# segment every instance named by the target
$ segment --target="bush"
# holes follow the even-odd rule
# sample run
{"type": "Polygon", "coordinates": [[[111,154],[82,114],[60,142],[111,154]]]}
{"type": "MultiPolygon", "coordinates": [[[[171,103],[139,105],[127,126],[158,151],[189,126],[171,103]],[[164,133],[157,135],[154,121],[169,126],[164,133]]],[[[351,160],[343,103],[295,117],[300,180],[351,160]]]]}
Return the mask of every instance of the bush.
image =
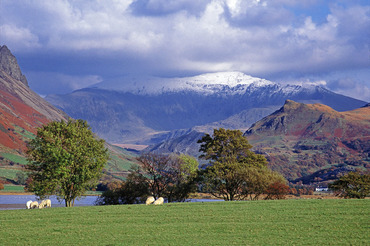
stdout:
{"type": "Polygon", "coordinates": [[[285,197],[288,193],[289,195],[290,190],[289,186],[283,183],[279,182],[275,182],[271,184],[270,184],[268,188],[266,189],[266,193],[267,195],[265,199],[285,199],[285,197]]]}
{"type": "Polygon", "coordinates": [[[108,190],[104,191],[100,197],[95,201],[96,205],[106,205],[129,204],[137,204],[145,202],[146,198],[149,194],[149,189],[144,176],[135,172],[131,172],[128,177],[127,180],[119,184],[115,181],[114,185],[108,185],[108,190]]]}

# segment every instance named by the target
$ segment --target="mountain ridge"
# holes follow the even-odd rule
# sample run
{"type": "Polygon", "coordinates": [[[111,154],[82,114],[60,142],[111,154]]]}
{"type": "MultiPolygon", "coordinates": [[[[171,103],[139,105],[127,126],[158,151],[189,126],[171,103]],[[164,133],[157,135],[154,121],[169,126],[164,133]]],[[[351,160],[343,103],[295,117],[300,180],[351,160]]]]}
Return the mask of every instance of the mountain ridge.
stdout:
{"type": "MultiPolygon", "coordinates": [[[[297,85],[282,85],[240,73],[234,72],[230,73],[219,73],[180,79],[186,84],[190,80],[195,81],[199,87],[195,90],[178,85],[176,90],[170,87],[163,87],[165,82],[161,81],[157,84],[159,89],[153,93],[147,93],[146,89],[135,83],[129,85],[127,90],[115,89],[103,89],[96,86],[77,90],[71,93],[62,95],[48,95],[45,99],[75,118],[82,118],[89,122],[94,132],[111,143],[147,145],[159,143],[157,140],[166,138],[169,132],[184,129],[188,129],[202,125],[213,124],[222,127],[230,126],[236,129],[246,129],[258,119],[250,114],[253,121],[246,122],[244,112],[255,108],[255,114],[264,117],[283,104],[288,99],[306,103],[322,103],[330,106],[339,111],[343,111],[363,106],[366,102],[334,93],[320,86],[311,86],[305,87],[297,85]],[[207,84],[212,78],[218,76],[217,81],[207,84]],[[227,76],[232,77],[223,83],[219,82],[227,76]],[[231,116],[237,124],[230,121],[231,116]],[[244,80],[243,84],[236,83],[244,80]],[[129,89],[134,85],[135,90],[129,89]]],[[[179,79],[168,79],[172,84],[176,84],[179,79]]],[[[144,84],[145,80],[139,83],[144,84]]]]}
{"type": "MultiPolygon", "coordinates": [[[[363,107],[348,111],[339,112],[325,105],[319,104],[303,104],[287,100],[283,107],[272,114],[262,119],[251,126],[244,134],[252,145],[255,151],[265,154],[272,168],[282,173],[290,179],[295,179],[312,173],[329,166],[330,167],[336,166],[341,169],[344,166],[352,166],[354,169],[359,168],[366,169],[370,168],[370,107],[363,107]]],[[[335,168],[331,171],[336,172],[335,168]]]]}

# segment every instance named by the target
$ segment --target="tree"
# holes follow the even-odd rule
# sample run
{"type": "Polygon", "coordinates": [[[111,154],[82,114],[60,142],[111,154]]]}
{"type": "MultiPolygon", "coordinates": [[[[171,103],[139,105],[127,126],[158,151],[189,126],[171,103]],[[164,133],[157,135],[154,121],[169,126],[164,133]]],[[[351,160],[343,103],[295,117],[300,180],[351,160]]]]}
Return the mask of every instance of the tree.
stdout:
{"type": "Polygon", "coordinates": [[[87,122],[82,120],[68,120],[68,122],[60,121],[61,122],[54,121],[38,129],[37,136],[29,143],[27,152],[28,156],[28,164],[26,168],[30,173],[30,182],[27,187],[27,190],[33,192],[38,196],[42,198],[52,195],[56,195],[60,200],[64,200],[66,207],[74,206],[75,199],[83,195],[86,190],[94,186],[102,174],[102,170],[108,159],[108,151],[104,146],[104,140],[96,140],[87,122]]]}
{"type": "Polygon", "coordinates": [[[336,195],[341,197],[348,198],[355,198],[362,199],[369,195],[370,189],[370,174],[362,174],[358,172],[349,172],[349,173],[341,177],[337,180],[330,184],[329,184],[328,188],[334,191],[336,195]]]}
{"type": "Polygon", "coordinates": [[[265,198],[265,200],[272,199],[285,199],[285,197],[288,193],[289,195],[290,190],[289,186],[281,182],[277,181],[269,185],[267,189],[266,190],[267,195],[265,198]]]}
{"type": "Polygon", "coordinates": [[[204,153],[199,157],[209,160],[209,165],[201,173],[204,185],[203,189],[217,197],[226,200],[237,200],[244,199],[249,195],[253,199],[258,199],[259,195],[264,193],[270,183],[283,178],[281,176],[267,168],[267,162],[264,156],[255,153],[250,150],[252,147],[239,130],[226,130],[221,128],[214,130],[213,137],[207,134],[197,142],[201,144],[199,151],[204,153]]]}
{"type": "Polygon", "coordinates": [[[180,162],[179,168],[180,174],[182,177],[186,179],[195,177],[197,174],[199,164],[196,158],[193,157],[188,155],[182,154],[181,153],[178,157],[178,158],[180,162]]]}
{"type": "Polygon", "coordinates": [[[264,156],[255,153],[249,150],[253,147],[249,143],[246,137],[245,138],[240,130],[232,130],[222,128],[214,129],[213,138],[209,134],[205,134],[197,143],[201,143],[200,149],[199,151],[204,153],[199,157],[210,161],[210,164],[219,163],[224,163],[228,162],[231,163],[235,162],[240,163],[248,163],[248,165],[253,166],[263,167],[267,165],[267,162],[264,156]]]}
{"type": "Polygon", "coordinates": [[[191,192],[195,191],[195,174],[193,168],[191,159],[188,157],[182,157],[182,159],[177,156],[169,156],[152,153],[145,153],[138,158],[147,179],[150,194],[156,198],[161,197],[166,197],[169,202],[178,201],[180,202],[186,200],[191,192]]]}
{"type": "Polygon", "coordinates": [[[127,204],[136,204],[143,203],[146,199],[149,194],[149,189],[147,180],[145,176],[141,172],[139,168],[132,168],[126,180],[119,185],[116,185],[103,192],[101,196],[97,199],[96,204],[99,205],[106,205],[127,204]]]}
{"type": "Polygon", "coordinates": [[[16,175],[16,182],[21,185],[25,185],[28,177],[27,176],[23,171],[19,171],[21,172],[17,172],[16,175]]]}
{"type": "Polygon", "coordinates": [[[0,190],[3,190],[4,188],[4,184],[2,183],[0,183],[0,190]]]}

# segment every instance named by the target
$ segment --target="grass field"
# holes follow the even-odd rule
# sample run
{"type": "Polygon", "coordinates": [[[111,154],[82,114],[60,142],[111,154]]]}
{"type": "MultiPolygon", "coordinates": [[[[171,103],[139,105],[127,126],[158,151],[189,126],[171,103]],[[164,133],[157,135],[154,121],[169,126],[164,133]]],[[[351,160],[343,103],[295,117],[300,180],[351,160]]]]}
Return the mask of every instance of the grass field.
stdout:
{"type": "MultiPolygon", "coordinates": [[[[13,192],[22,193],[26,192],[24,190],[24,186],[17,185],[5,184],[4,187],[4,189],[0,191],[0,193],[3,192],[13,192]]],[[[0,198],[1,200],[1,196],[0,198]]]]}
{"type": "Polygon", "coordinates": [[[282,200],[276,201],[190,203],[165,204],[161,206],[129,205],[64,208],[52,208],[40,210],[14,210],[0,211],[0,236],[2,245],[131,245],[370,245],[370,200],[282,200]]]}

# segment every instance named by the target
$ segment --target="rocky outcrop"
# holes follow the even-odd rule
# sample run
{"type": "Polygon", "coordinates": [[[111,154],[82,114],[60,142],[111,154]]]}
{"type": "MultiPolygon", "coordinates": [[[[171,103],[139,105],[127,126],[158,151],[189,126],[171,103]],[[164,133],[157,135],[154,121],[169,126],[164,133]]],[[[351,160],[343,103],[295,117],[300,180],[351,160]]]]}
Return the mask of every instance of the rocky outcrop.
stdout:
{"type": "Polygon", "coordinates": [[[63,119],[65,120],[69,117],[62,110],[58,109],[52,105],[30,89],[28,85],[26,77],[23,75],[15,57],[5,45],[0,47],[0,89],[2,93],[6,93],[18,99],[20,103],[23,103],[47,118],[49,120],[59,120],[63,119]]]}
{"type": "MultiPolygon", "coordinates": [[[[10,51],[5,44],[4,46],[0,46],[0,69],[1,71],[9,76],[14,79],[21,82],[28,87],[28,83],[26,78],[22,73],[20,68],[15,57],[10,51]]],[[[3,76],[2,72],[1,74],[0,72],[0,76],[3,76]]]]}

